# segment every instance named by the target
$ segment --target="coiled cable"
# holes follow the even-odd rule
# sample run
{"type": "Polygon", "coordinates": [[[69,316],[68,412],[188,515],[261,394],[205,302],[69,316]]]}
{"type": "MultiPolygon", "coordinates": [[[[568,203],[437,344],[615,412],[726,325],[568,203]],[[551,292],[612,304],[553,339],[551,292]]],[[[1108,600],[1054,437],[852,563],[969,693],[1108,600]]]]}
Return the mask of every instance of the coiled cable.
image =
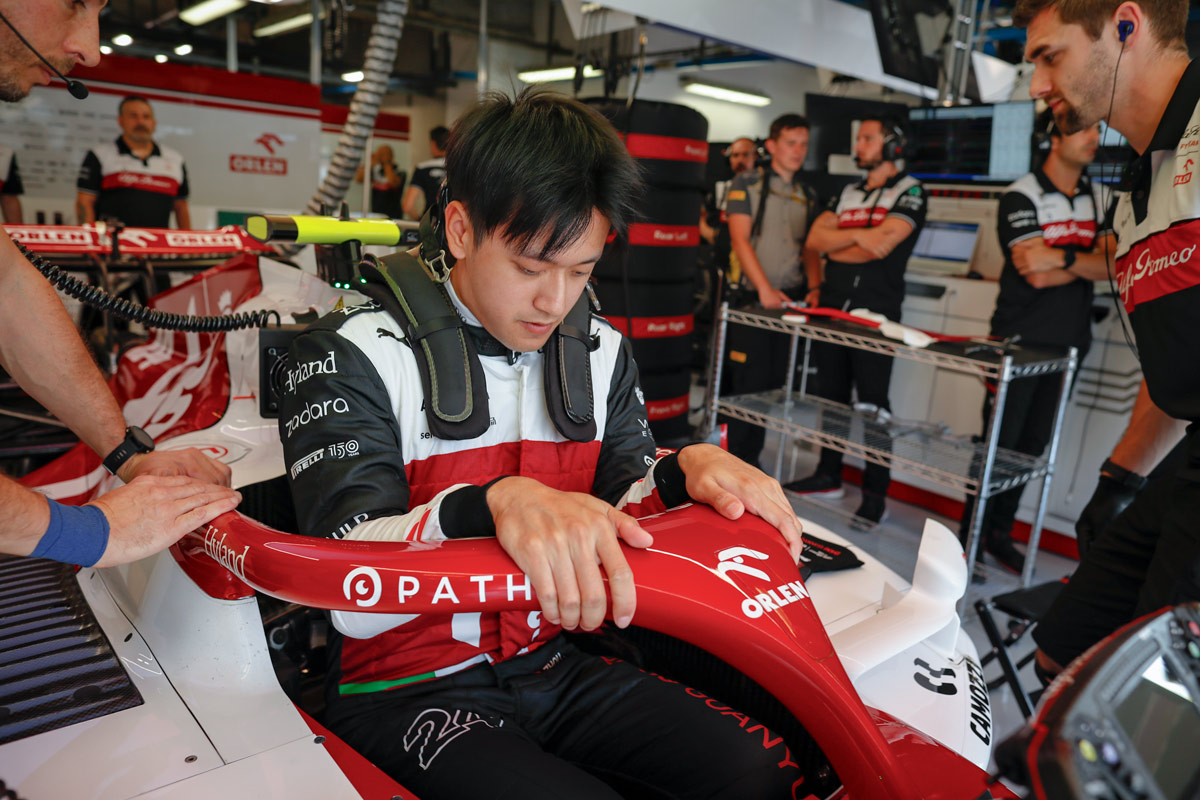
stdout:
{"type": "Polygon", "coordinates": [[[114,296],[101,287],[88,284],[26,248],[22,243],[13,241],[25,257],[55,288],[93,308],[131,322],[136,322],[155,329],[201,333],[216,333],[256,327],[263,328],[273,316],[277,326],[282,320],[278,311],[269,309],[228,315],[202,316],[187,315],[153,309],[132,301],[114,296]]]}

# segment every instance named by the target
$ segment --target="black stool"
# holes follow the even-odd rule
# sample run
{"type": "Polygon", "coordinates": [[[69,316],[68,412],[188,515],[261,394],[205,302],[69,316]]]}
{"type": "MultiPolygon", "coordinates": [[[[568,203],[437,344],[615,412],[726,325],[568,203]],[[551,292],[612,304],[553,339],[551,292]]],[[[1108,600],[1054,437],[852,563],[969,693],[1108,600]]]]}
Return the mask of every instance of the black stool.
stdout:
{"type": "Polygon", "coordinates": [[[1035,657],[1036,649],[1014,664],[1008,649],[1018,642],[1046,613],[1064,585],[1064,581],[1052,581],[975,602],[975,607],[992,650],[981,658],[981,665],[985,666],[993,660],[998,660],[1004,676],[989,683],[988,689],[992,690],[1006,683],[1010,685],[1019,707],[1026,718],[1032,715],[1033,705],[1019,678],[1019,671],[1035,657]],[[996,610],[1003,612],[1011,618],[1007,636],[1001,636],[992,614],[996,610]]]}

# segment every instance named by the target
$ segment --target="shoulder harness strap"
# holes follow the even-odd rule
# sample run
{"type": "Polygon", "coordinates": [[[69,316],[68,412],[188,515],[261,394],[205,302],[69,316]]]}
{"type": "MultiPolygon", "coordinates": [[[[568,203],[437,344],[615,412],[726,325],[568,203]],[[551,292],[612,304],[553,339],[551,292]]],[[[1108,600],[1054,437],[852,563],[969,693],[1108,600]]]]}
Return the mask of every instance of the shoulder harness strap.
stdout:
{"type": "Polygon", "coordinates": [[[589,303],[590,292],[584,292],[553,333],[543,349],[544,360],[543,375],[547,410],[557,430],[570,441],[587,442],[596,439],[597,429],[594,413],[594,397],[592,383],[590,353],[599,348],[599,337],[590,335],[591,310],[589,303]]]}
{"type": "Polygon", "coordinates": [[[406,252],[397,252],[380,259],[366,259],[360,265],[360,272],[367,280],[362,291],[381,304],[402,326],[415,355],[421,377],[425,410],[431,434],[443,440],[463,440],[477,438],[487,430],[490,418],[486,382],[479,356],[462,320],[441,283],[436,282],[418,259],[406,252]]]}

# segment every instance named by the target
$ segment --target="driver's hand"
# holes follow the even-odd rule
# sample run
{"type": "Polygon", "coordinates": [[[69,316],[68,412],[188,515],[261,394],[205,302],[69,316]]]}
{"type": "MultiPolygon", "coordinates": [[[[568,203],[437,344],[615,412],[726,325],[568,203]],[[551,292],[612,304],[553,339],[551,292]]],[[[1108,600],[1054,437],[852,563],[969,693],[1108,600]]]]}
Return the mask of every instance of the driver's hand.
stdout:
{"type": "Polygon", "coordinates": [[[527,477],[507,477],[488,488],[487,501],[495,522],[498,540],[503,549],[529,577],[546,620],[568,629],[594,630],[603,623],[608,601],[600,570],[607,576],[612,597],[613,617],[618,627],[627,627],[635,612],[636,596],[632,573],[621,551],[620,540],[633,547],[646,548],[654,541],[635,519],[592,495],[558,491],[527,477]]]}
{"type": "Polygon", "coordinates": [[[714,445],[708,444],[696,444],[685,447],[678,452],[678,463],[685,476],[687,492],[692,499],[710,505],[723,516],[731,520],[737,520],[747,511],[760,517],[775,527],[785,540],[793,560],[798,563],[803,548],[801,523],[794,513],[779,483],[758,469],[714,445]]]}

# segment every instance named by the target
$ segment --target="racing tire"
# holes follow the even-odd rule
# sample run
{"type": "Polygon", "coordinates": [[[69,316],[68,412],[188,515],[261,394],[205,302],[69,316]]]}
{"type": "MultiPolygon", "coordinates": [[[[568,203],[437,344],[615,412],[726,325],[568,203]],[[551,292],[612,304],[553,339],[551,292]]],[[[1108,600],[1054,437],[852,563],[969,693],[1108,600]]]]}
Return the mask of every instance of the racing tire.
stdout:
{"type": "Polygon", "coordinates": [[[635,100],[630,107],[622,100],[592,98],[585,101],[610,120],[625,142],[630,154],[637,158],[643,169],[645,181],[652,186],[684,188],[698,190],[704,190],[709,150],[707,141],[708,120],[700,113],[684,105],[655,101],[635,100]]]}

